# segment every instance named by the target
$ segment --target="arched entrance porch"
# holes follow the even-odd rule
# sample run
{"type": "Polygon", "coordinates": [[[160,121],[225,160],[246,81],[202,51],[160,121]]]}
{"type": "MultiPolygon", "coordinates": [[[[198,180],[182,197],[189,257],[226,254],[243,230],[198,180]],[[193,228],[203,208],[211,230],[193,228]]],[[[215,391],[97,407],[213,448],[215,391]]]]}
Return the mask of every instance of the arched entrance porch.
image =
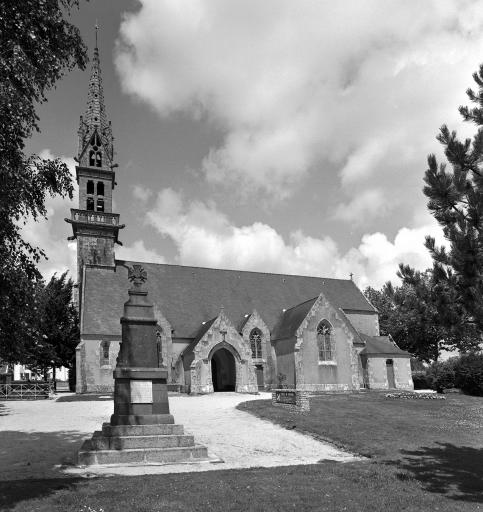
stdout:
{"type": "Polygon", "coordinates": [[[230,391],[235,391],[236,387],[236,366],[235,359],[232,353],[225,348],[220,348],[211,354],[211,366],[213,389],[215,392],[230,391]]]}

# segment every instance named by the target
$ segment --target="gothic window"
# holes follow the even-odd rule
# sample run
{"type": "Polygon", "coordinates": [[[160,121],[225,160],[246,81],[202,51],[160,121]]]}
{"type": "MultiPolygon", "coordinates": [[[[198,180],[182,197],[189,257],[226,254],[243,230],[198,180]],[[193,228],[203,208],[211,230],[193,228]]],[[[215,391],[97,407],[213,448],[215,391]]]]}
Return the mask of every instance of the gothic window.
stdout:
{"type": "Polygon", "coordinates": [[[94,194],[94,182],[89,180],[87,183],[87,194],[94,194]]]}
{"type": "Polygon", "coordinates": [[[93,197],[87,197],[87,201],[86,208],[88,211],[94,211],[94,201],[93,197]]]}
{"type": "Polygon", "coordinates": [[[319,357],[319,361],[334,361],[334,351],[332,331],[331,325],[324,319],[317,327],[317,340],[319,357]]]}
{"type": "Polygon", "coordinates": [[[90,142],[90,145],[93,146],[95,151],[97,151],[98,147],[101,145],[101,141],[99,135],[96,130],[96,132],[92,135],[90,142]]]}
{"type": "Polygon", "coordinates": [[[262,358],[262,333],[258,328],[254,328],[250,333],[249,337],[251,348],[252,354],[252,358],[262,358]]]}
{"type": "Polygon", "coordinates": [[[101,366],[109,365],[110,363],[109,357],[110,355],[110,342],[105,340],[101,342],[100,358],[100,362],[101,366]]]}
{"type": "Polygon", "coordinates": [[[100,151],[97,151],[96,154],[96,166],[98,167],[102,167],[102,156],[100,151]]]}
{"type": "Polygon", "coordinates": [[[104,212],[104,199],[100,198],[98,198],[97,201],[97,211],[100,212],[104,212]]]}
{"type": "Polygon", "coordinates": [[[93,150],[92,149],[89,153],[89,166],[95,166],[95,151],[93,150]]]}
{"type": "Polygon", "coordinates": [[[97,195],[102,196],[104,195],[104,183],[99,181],[98,183],[97,181],[97,195]]]}

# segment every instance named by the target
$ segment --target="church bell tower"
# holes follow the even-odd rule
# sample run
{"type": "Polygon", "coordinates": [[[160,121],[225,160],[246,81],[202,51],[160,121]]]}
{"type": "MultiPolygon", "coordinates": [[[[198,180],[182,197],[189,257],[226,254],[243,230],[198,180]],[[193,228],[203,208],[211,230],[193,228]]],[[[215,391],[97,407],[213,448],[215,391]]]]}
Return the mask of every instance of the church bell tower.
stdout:
{"type": "Polygon", "coordinates": [[[107,119],[104,102],[96,27],[96,42],[89,84],[86,114],[80,117],[80,123],[78,133],[78,148],[76,160],[76,178],[79,188],[79,204],[77,209],[71,209],[71,219],[64,219],[72,225],[73,233],[69,240],[77,239],[77,263],[79,291],[79,305],[82,299],[82,278],[85,265],[90,265],[115,269],[114,243],[122,244],[118,239],[118,233],[124,226],[119,223],[119,214],[112,212],[113,191],[116,184],[114,169],[118,166],[114,162],[113,138],[111,124],[107,119]]]}

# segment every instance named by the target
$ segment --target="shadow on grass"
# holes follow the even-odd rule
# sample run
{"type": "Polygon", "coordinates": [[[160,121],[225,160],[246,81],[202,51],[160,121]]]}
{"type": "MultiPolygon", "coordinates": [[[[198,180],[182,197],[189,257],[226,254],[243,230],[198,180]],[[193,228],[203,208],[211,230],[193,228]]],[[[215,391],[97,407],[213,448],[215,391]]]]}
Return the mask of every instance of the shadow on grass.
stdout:
{"type": "Polygon", "coordinates": [[[50,479],[36,479],[24,480],[0,481],[0,510],[5,511],[13,510],[18,503],[24,502],[32,499],[43,498],[59,490],[71,490],[75,491],[76,484],[81,481],[86,481],[81,478],[54,478],[50,479]]]}
{"type": "Polygon", "coordinates": [[[54,401],[59,402],[74,402],[97,401],[113,401],[113,394],[107,393],[102,394],[81,394],[62,396],[59,397],[54,401]]]}
{"type": "MultiPolygon", "coordinates": [[[[449,499],[476,502],[483,502],[483,449],[461,446],[457,446],[447,443],[437,443],[435,447],[424,447],[414,451],[402,450],[403,459],[396,464],[399,469],[403,469],[422,484],[424,489],[430,492],[443,494],[449,499]]],[[[403,473],[398,476],[403,479],[407,476],[403,473]]]]}
{"type": "MultiPolygon", "coordinates": [[[[2,490],[0,498],[9,487],[5,485],[5,481],[23,481],[28,484],[27,480],[62,479],[67,478],[62,471],[63,466],[75,464],[76,454],[84,440],[90,436],[77,431],[40,432],[26,432],[7,430],[9,431],[0,431],[0,486],[2,490]]],[[[0,505],[0,511],[4,509],[0,505]]],[[[22,487],[20,482],[17,486],[22,487]]],[[[19,498],[24,499],[20,494],[19,498]]],[[[32,422],[36,422],[33,417],[32,422]]]]}

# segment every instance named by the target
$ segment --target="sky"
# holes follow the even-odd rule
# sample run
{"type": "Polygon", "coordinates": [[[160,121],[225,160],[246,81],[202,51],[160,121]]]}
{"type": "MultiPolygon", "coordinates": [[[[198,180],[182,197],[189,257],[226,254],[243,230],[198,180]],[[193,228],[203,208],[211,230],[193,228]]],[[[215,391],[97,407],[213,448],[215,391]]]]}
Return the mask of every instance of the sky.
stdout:
{"type": "MultiPolygon", "coordinates": [[[[338,2],[319,0],[116,0],[91,0],[72,13],[70,20],[78,26],[92,58],[95,20],[99,25],[99,46],[106,110],[113,127],[117,163],[114,208],[126,226],[119,234],[124,246],[116,246],[116,257],[120,259],[349,279],[350,273],[359,287],[381,287],[388,279],[397,284],[397,265],[402,262],[423,270],[432,264],[424,244],[426,234],[444,242],[441,230],[428,212],[422,189],[428,154],[435,153],[442,162],[442,149],[435,137],[443,123],[463,137],[473,135],[474,127],[461,121],[457,106],[468,103],[465,90],[474,86],[472,75],[483,61],[483,10],[476,0],[342,0],[338,2]]],[[[40,130],[29,142],[27,151],[64,159],[74,174],[79,117],[86,109],[90,64],[85,71],[74,70],[65,76],[38,109],[40,130]]],[[[39,265],[46,278],[68,269],[75,275],[76,244],[67,240],[72,228],[64,220],[77,205],[77,197],[72,202],[56,198],[48,199],[48,220],[26,223],[24,236],[45,249],[49,258],[39,265]]]]}

